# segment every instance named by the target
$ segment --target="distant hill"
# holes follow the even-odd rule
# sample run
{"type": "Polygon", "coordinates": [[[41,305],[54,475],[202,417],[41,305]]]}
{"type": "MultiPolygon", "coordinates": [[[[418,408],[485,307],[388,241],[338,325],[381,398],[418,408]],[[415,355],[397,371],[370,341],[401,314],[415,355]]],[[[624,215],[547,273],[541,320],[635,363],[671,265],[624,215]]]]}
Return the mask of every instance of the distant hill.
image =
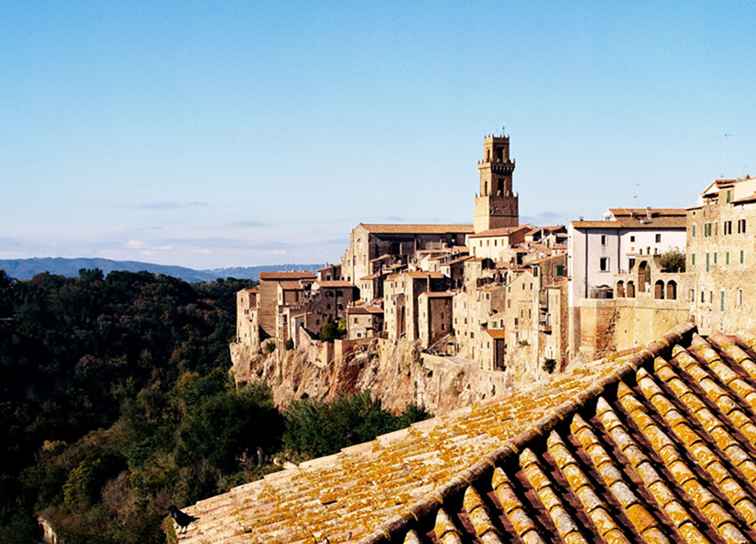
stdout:
{"type": "Polygon", "coordinates": [[[113,271],[126,271],[135,272],[144,271],[176,277],[188,282],[193,282],[213,281],[220,278],[233,277],[241,279],[258,280],[260,272],[285,270],[287,271],[316,270],[322,266],[318,264],[291,264],[220,268],[215,269],[199,270],[186,267],[165,265],[135,261],[119,261],[97,258],[33,258],[29,259],[16,259],[0,260],[0,270],[4,270],[10,277],[20,280],[30,279],[36,275],[43,272],[70,277],[77,277],[81,268],[92,269],[96,268],[103,271],[106,275],[113,271]]]}

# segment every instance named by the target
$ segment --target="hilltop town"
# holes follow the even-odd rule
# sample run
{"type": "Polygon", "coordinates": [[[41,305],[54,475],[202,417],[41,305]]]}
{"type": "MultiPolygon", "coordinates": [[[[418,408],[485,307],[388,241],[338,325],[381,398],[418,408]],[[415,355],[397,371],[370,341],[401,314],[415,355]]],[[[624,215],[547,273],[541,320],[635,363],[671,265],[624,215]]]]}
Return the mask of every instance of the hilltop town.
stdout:
{"type": "Polygon", "coordinates": [[[340,263],[312,272],[268,272],[261,274],[259,286],[237,293],[237,340],[231,347],[237,382],[260,377],[272,384],[282,403],[304,396],[332,396],[349,389],[368,389],[391,407],[413,402],[441,411],[500,394],[515,387],[547,381],[551,374],[564,371],[571,363],[630,354],[675,326],[694,319],[703,331],[748,329],[756,324],[747,302],[754,298],[754,237],[751,231],[756,213],[756,178],[717,179],[704,188],[696,204],[687,209],[611,207],[601,219],[575,220],[566,225],[521,224],[514,178],[516,164],[510,153],[510,137],[503,135],[486,135],[477,168],[480,183],[474,198],[472,224],[363,224],[355,226],[340,263]],[[396,381],[404,360],[410,380],[396,381]]]}
{"type": "Polygon", "coordinates": [[[448,542],[753,542],[756,535],[756,320],[750,308],[756,294],[756,178],[712,180],[689,209],[611,207],[601,219],[572,221],[567,225],[522,225],[508,136],[485,136],[472,225],[356,225],[341,263],[313,273],[264,273],[258,287],[238,292],[237,339],[231,346],[236,382],[262,380],[270,385],[278,404],[312,396],[324,399],[363,389],[395,410],[411,402],[430,408],[437,417],[326,457],[284,466],[284,470],[202,501],[186,509],[199,520],[178,535],[180,543],[239,542],[405,544],[448,542]]]}

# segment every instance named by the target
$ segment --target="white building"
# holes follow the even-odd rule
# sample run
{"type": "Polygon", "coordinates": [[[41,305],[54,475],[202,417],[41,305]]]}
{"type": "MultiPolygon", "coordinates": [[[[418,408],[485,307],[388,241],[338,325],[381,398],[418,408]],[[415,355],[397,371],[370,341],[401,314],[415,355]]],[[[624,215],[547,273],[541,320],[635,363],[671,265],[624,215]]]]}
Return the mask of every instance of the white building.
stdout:
{"type": "Polygon", "coordinates": [[[671,249],[677,249],[684,253],[686,245],[686,209],[648,208],[611,208],[601,221],[572,221],[568,230],[568,256],[569,304],[572,308],[580,298],[596,298],[602,287],[612,287],[612,275],[620,273],[628,273],[632,268],[637,256],[662,254],[671,249]]]}

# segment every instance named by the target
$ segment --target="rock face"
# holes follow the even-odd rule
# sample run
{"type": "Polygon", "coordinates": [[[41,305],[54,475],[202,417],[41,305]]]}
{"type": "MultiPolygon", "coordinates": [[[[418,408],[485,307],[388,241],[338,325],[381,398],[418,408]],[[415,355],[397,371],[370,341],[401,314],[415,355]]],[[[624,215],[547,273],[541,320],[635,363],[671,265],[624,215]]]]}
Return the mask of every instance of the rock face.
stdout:
{"type": "Polygon", "coordinates": [[[233,366],[231,371],[237,384],[253,381],[262,381],[271,387],[276,405],[282,408],[297,399],[308,398],[329,401],[341,395],[368,391],[388,409],[398,413],[411,403],[419,404],[436,415],[511,391],[516,382],[527,381],[530,385],[548,379],[539,373],[515,378],[511,372],[481,370],[476,364],[460,359],[441,357],[421,353],[417,344],[402,340],[397,342],[376,339],[341,358],[335,357],[327,361],[319,354],[326,351],[300,350],[277,351],[267,354],[255,353],[246,345],[232,343],[230,347],[233,366]]]}

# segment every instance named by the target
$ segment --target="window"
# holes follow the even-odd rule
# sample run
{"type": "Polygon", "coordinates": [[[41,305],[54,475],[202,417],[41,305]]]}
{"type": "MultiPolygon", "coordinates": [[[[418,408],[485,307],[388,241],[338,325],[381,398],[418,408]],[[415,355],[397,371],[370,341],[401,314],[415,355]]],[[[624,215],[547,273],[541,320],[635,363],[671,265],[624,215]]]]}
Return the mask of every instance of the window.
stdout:
{"type": "Polygon", "coordinates": [[[689,299],[691,303],[694,303],[695,301],[695,289],[690,289],[689,294],[689,299]]]}
{"type": "Polygon", "coordinates": [[[633,234],[631,237],[630,235],[630,242],[635,242],[636,238],[633,234]]]}
{"type": "Polygon", "coordinates": [[[716,251],[713,255],[713,264],[716,265],[717,265],[718,261],[718,254],[716,251]]]}
{"type": "Polygon", "coordinates": [[[741,219],[739,221],[738,219],[737,233],[742,234],[746,233],[746,219],[741,219]]]}
{"type": "Polygon", "coordinates": [[[695,238],[696,236],[696,226],[694,223],[691,227],[691,237],[695,238]]]}
{"type": "Polygon", "coordinates": [[[726,203],[728,203],[732,202],[733,194],[733,190],[731,189],[727,191],[726,192],[725,197],[726,195],[726,203]]]}
{"type": "Polygon", "coordinates": [[[600,271],[605,272],[609,271],[609,259],[605,257],[601,257],[600,260],[600,271]]]}
{"type": "Polygon", "coordinates": [[[691,265],[694,266],[695,266],[696,262],[696,256],[695,254],[691,254],[691,265]]]}
{"type": "Polygon", "coordinates": [[[731,235],[732,233],[732,221],[725,221],[723,227],[723,231],[724,235],[731,235]]]}
{"type": "Polygon", "coordinates": [[[743,291],[740,287],[737,291],[736,300],[736,304],[738,307],[742,307],[743,303],[743,291]]]}
{"type": "Polygon", "coordinates": [[[740,250],[740,263],[741,265],[745,263],[744,250],[740,250]]]}
{"type": "Polygon", "coordinates": [[[701,302],[702,304],[705,303],[705,293],[703,289],[701,291],[701,302]]]}
{"type": "Polygon", "coordinates": [[[601,235],[601,244],[602,246],[606,246],[606,235],[601,235]]]}
{"type": "Polygon", "coordinates": [[[661,243],[661,234],[657,233],[655,236],[655,243],[661,243]]]}
{"type": "Polygon", "coordinates": [[[725,264],[728,265],[730,264],[730,254],[731,253],[727,252],[725,254],[725,264]]]}
{"type": "Polygon", "coordinates": [[[708,252],[706,255],[706,271],[708,272],[710,269],[710,255],[708,252]]]}
{"type": "Polygon", "coordinates": [[[724,311],[725,309],[725,291],[723,288],[720,292],[720,311],[724,311]]]}

